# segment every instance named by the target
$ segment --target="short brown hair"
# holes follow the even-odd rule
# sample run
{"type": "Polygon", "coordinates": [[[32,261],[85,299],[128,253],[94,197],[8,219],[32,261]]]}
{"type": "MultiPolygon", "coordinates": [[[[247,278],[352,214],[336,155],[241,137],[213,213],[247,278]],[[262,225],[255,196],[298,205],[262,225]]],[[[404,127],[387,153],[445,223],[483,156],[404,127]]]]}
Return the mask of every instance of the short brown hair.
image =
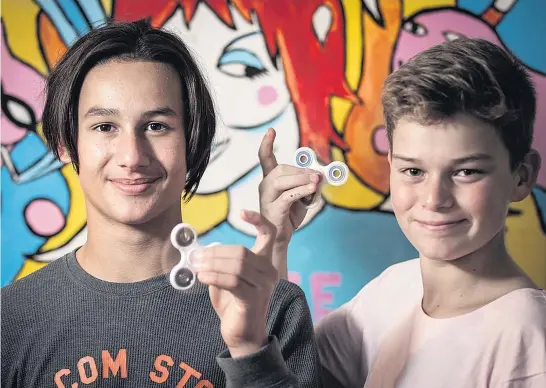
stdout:
{"type": "Polygon", "coordinates": [[[511,168],[514,168],[520,164],[531,147],[536,110],[536,97],[534,87],[529,76],[521,64],[504,49],[486,40],[473,38],[461,38],[437,45],[416,55],[387,78],[382,94],[382,102],[389,143],[392,149],[392,135],[397,123],[403,117],[414,120],[423,125],[433,124],[449,118],[459,113],[467,114],[481,120],[495,128],[509,152],[511,168]]]}

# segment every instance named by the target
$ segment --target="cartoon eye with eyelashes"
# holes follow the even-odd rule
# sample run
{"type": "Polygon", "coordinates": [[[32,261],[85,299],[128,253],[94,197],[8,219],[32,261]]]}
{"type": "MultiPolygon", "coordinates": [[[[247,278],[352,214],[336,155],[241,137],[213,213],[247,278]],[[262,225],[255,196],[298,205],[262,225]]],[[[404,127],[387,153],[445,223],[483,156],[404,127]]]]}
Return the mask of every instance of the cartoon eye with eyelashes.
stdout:
{"type": "Polygon", "coordinates": [[[37,124],[35,115],[31,107],[21,100],[13,96],[5,94],[2,87],[1,96],[1,103],[2,113],[12,122],[19,127],[27,129],[34,132],[37,124]]]}
{"type": "Polygon", "coordinates": [[[252,52],[244,49],[232,49],[234,50],[225,51],[219,60],[218,65],[219,70],[230,76],[242,78],[248,78],[252,79],[258,77],[258,76],[267,74],[267,70],[260,59],[252,52]]]}

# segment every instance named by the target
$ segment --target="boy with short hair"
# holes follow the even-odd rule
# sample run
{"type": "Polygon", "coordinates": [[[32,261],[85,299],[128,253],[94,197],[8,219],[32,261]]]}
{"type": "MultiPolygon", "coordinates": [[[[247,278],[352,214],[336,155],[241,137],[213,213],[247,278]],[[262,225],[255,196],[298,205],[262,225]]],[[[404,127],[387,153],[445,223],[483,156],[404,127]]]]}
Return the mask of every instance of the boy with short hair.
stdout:
{"type": "MultiPolygon", "coordinates": [[[[524,199],[531,193],[541,162],[540,155],[530,148],[536,107],[534,88],[522,67],[503,49],[484,40],[466,38],[447,42],[420,53],[389,76],[385,84],[382,99],[390,146],[389,159],[392,207],[403,232],[419,252],[419,258],[393,265],[368,284],[350,301],[317,323],[316,332],[322,364],[325,370],[325,385],[329,387],[465,387],[546,387],[546,292],[538,288],[512,259],[504,244],[505,222],[510,204],[524,199]]],[[[280,224],[287,209],[282,209],[269,219],[276,225],[280,224]]]]}
{"type": "MultiPolygon", "coordinates": [[[[271,258],[277,229],[258,213],[246,212],[241,216],[259,230],[254,248],[222,245],[203,249],[189,258],[200,282],[184,292],[171,287],[167,274],[180,260],[180,254],[168,239],[173,228],[182,221],[180,207],[181,194],[191,199],[208,163],[216,125],[212,100],[201,72],[183,42],[171,34],[143,22],[117,23],[92,30],[70,48],[49,76],[43,128],[49,146],[60,159],[75,166],[85,199],[88,233],[84,246],[2,289],[2,387],[32,387],[123,386],[144,388],[166,383],[170,387],[321,387],[322,383],[310,313],[303,292],[295,285],[279,279],[271,258]]],[[[303,187],[300,196],[308,194],[303,187]]]]}

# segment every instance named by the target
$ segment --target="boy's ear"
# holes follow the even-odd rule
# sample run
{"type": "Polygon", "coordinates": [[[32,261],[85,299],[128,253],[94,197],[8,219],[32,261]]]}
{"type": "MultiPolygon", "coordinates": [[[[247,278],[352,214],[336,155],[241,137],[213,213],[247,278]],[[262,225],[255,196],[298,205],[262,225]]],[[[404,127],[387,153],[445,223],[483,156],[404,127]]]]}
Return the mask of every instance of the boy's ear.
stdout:
{"type": "Polygon", "coordinates": [[[541,165],[541,156],[535,149],[531,149],[522,162],[516,169],[514,172],[514,176],[516,185],[513,192],[512,199],[513,202],[517,202],[521,201],[527,197],[535,186],[541,165]]]}
{"type": "Polygon", "coordinates": [[[63,163],[68,164],[72,162],[71,158],[70,158],[69,154],[66,149],[63,145],[59,145],[57,151],[58,149],[59,158],[63,163]]]}

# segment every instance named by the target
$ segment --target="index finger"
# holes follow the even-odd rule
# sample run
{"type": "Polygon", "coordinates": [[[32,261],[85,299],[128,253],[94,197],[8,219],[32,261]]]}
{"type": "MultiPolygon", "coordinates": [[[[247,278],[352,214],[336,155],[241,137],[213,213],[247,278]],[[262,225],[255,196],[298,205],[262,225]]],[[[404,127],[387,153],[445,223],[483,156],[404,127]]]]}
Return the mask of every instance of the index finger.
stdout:
{"type": "Polygon", "coordinates": [[[273,145],[275,138],[275,132],[271,127],[266,133],[263,138],[260,146],[258,154],[263,173],[264,179],[278,164],[275,156],[273,153],[273,145]]]}

